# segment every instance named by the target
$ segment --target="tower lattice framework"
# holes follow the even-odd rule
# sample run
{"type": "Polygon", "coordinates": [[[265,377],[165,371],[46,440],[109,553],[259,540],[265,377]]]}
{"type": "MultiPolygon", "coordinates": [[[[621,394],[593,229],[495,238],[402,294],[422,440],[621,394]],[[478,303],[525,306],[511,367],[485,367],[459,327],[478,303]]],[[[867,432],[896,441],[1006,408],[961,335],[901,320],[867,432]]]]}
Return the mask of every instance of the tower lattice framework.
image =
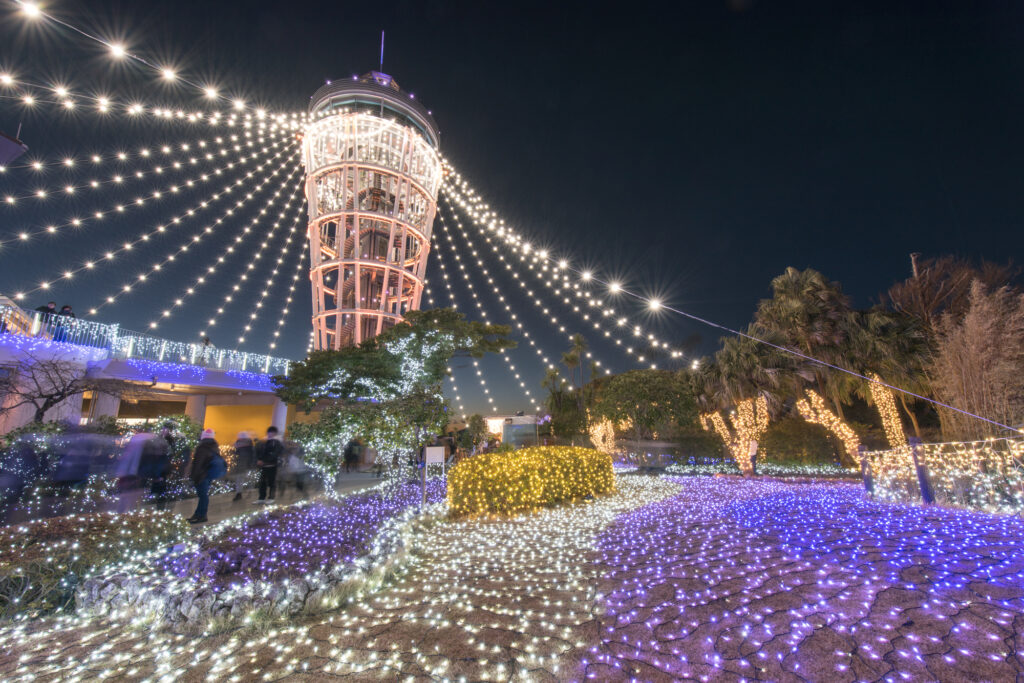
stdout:
{"type": "Polygon", "coordinates": [[[309,215],[308,238],[310,243],[314,349],[336,349],[361,343],[399,322],[406,311],[419,309],[442,170],[438,152],[439,134],[430,113],[386,74],[371,72],[361,77],[321,87],[310,102],[311,123],[307,127],[303,142],[309,215]]]}

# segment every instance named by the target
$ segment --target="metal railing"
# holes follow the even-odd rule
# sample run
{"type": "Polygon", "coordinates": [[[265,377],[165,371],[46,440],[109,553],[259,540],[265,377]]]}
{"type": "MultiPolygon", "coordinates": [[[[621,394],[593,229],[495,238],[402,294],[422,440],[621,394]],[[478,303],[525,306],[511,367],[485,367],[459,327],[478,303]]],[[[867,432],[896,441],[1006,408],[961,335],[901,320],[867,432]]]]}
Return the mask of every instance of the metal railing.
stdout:
{"type": "Polygon", "coordinates": [[[136,359],[172,363],[182,363],[227,371],[244,372],[273,375],[285,375],[289,373],[291,361],[278,357],[224,349],[197,343],[177,342],[122,329],[116,324],[107,324],[39,311],[26,311],[16,306],[0,305],[0,333],[47,339],[57,342],[93,348],[107,349],[111,358],[121,360],[136,359]]]}

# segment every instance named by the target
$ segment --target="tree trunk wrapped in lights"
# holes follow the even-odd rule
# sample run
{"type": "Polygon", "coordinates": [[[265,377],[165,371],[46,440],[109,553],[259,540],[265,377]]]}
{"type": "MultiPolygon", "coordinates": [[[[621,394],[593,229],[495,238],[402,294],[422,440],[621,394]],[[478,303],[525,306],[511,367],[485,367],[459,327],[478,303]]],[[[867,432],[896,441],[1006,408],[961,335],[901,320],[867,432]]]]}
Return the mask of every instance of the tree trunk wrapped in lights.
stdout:
{"type": "Polygon", "coordinates": [[[614,455],[616,450],[615,428],[613,423],[610,419],[602,417],[595,419],[588,410],[588,433],[595,449],[603,453],[614,455]]]}
{"type": "Polygon", "coordinates": [[[757,443],[767,429],[769,420],[766,398],[760,395],[757,399],[746,399],[737,405],[733,415],[730,415],[731,429],[719,412],[700,415],[701,426],[708,431],[715,431],[722,439],[744,476],[748,476],[754,473],[753,457],[757,443]]]}
{"type": "Polygon", "coordinates": [[[907,448],[908,443],[892,392],[887,387],[883,385],[880,376],[876,374],[869,375],[872,380],[869,384],[872,399],[879,411],[888,442],[893,449],[907,448]]]}
{"type": "Polygon", "coordinates": [[[859,439],[853,430],[842,420],[837,417],[827,406],[823,398],[815,390],[807,389],[806,394],[807,398],[798,400],[795,405],[802,417],[809,422],[823,426],[840,439],[850,460],[849,464],[856,464],[859,458],[858,451],[860,443],[859,439]]]}

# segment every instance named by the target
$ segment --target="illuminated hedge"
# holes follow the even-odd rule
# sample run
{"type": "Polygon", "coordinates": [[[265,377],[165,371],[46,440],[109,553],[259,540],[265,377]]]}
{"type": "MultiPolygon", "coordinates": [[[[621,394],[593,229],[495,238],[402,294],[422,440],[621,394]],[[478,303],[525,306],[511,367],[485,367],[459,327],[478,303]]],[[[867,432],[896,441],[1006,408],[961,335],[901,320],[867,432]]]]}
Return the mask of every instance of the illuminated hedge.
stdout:
{"type": "Polygon", "coordinates": [[[0,618],[8,618],[24,612],[45,612],[66,607],[72,601],[77,583],[106,564],[127,558],[137,551],[147,551],[177,541],[187,535],[188,525],[182,517],[165,511],[142,510],[126,514],[104,513],[58,517],[0,528],[0,618]]]}
{"type": "Polygon", "coordinates": [[[592,449],[563,446],[541,446],[505,453],[489,453],[473,456],[458,463],[448,475],[447,499],[451,510],[458,515],[486,513],[507,513],[534,510],[547,505],[580,499],[588,495],[608,493],[615,487],[611,456],[592,449]]]}

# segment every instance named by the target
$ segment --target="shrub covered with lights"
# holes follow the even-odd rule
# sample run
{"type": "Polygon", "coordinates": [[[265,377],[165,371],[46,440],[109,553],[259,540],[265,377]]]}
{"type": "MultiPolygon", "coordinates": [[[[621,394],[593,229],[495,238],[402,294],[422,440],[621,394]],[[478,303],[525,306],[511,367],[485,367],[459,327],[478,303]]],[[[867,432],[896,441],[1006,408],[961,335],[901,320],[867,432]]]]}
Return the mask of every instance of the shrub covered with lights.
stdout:
{"type": "Polygon", "coordinates": [[[421,508],[421,487],[414,483],[401,483],[386,491],[383,487],[346,495],[335,501],[316,500],[285,507],[257,510],[203,529],[204,533],[168,551],[156,551],[113,564],[81,583],[75,599],[79,614],[133,616],[161,623],[205,625],[211,620],[250,620],[261,614],[272,618],[332,609],[382,581],[404,563],[417,528],[443,514],[444,480],[434,479],[427,484],[427,508],[421,508]]]}
{"type": "Polygon", "coordinates": [[[186,533],[188,525],[181,517],[166,512],[146,510],[127,514],[102,513],[68,516],[0,528],[0,618],[8,618],[28,612],[45,612],[67,607],[72,601],[78,583],[105,565],[140,551],[148,551],[176,541],[186,533]]]}
{"type": "MultiPolygon", "coordinates": [[[[143,432],[158,432],[163,425],[171,425],[170,459],[171,466],[165,498],[169,500],[194,496],[194,486],[184,475],[191,454],[198,442],[202,425],[181,414],[156,418],[140,425],[108,419],[78,428],[62,421],[34,422],[4,435],[5,446],[0,455],[0,471],[18,483],[18,495],[10,495],[0,502],[0,514],[7,520],[32,520],[56,515],[87,514],[109,509],[117,497],[117,467],[127,437],[143,432]]],[[[218,483],[218,487],[228,490],[229,485],[218,483]]],[[[147,493],[145,498],[152,503],[152,496],[147,493]]]]}
{"type": "Polygon", "coordinates": [[[487,453],[474,456],[459,462],[448,475],[448,505],[455,515],[469,515],[487,513],[512,513],[535,510],[548,505],[578,500],[582,498],[611,492],[614,488],[614,476],[611,456],[592,449],[563,446],[543,446],[524,449],[510,453],[487,453]]]}
{"type": "Polygon", "coordinates": [[[454,309],[409,311],[402,322],[357,346],[334,351],[316,351],[292,367],[289,375],[274,378],[280,384],[276,394],[284,401],[311,411],[319,406],[322,410],[317,423],[291,426],[292,436],[304,446],[307,462],[324,480],[331,492],[345,444],[353,437],[363,437],[377,452],[386,478],[393,484],[401,479],[406,458],[440,432],[448,420],[441,386],[454,356],[480,357],[489,352],[497,352],[515,345],[508,337],[510,328],[467,320],[454,309]]]}

